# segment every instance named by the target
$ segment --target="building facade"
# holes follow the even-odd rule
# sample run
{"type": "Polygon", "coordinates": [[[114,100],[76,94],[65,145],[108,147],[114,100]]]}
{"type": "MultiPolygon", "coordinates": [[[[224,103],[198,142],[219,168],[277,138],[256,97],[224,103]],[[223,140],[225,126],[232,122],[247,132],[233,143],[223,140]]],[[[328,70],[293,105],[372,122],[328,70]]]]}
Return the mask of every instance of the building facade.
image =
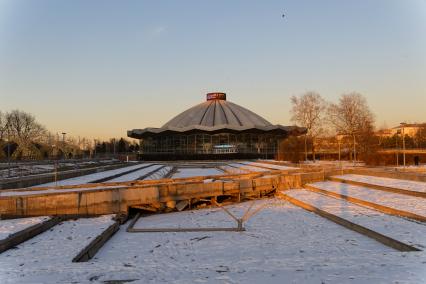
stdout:
{"type": "Polygon", "coordinates": [[[226,93],[208,93],[206,101],[191,108],[174,117],[160,128],[149,128],[129,130],[127,134],[132,138],[140,139],[141,150],[139,159],[146,160],[176,160],[199,159],[223,159],[246,158],[274,158],[278,150],[279,142],[290,135],[299,135],[305,133],[305,129],[295,126],[273,125],[262,117],[247,109],[226,100],[226,93]]]}

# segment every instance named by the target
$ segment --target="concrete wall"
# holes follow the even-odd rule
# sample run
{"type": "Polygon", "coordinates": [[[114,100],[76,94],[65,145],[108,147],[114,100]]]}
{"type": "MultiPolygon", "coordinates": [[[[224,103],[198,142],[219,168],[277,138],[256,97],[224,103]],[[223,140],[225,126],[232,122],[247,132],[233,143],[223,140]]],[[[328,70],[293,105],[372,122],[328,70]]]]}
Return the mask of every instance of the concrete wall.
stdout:
{"type": "Polygon", "coordinates": [[[85,189],[78,192],[51,192],[42,194],[13,196],[7,197],[0,197],[0,216],[4,217],[11,216],[67,215],[78,215],[83,216],[127,212],[130,206],[185,200],[196,198],[208,198],[217,196],[228,195],[247,197],[260,197],[276,189],[280,190],[292,188],[301,187],[302,179],[300,174],[278,174],[272,175],[268,174],[260,177],[251,177],[229,180],[217,180],[212,182],[198,181],[182,181],[166,183],[146,184],[121,187],[111,187],[99,190],[99,184],[90,185],[95,189],[85,189]]]}

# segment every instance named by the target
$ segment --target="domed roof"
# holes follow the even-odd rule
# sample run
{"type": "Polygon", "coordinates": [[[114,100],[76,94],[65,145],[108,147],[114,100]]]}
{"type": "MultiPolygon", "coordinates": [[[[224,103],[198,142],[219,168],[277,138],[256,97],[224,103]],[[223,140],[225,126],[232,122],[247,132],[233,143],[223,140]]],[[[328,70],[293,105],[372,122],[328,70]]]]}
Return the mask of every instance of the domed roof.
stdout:
{"type": "Polygon", "coordinates": [[[199,104],[181,113],[162,126],[162,128],[215,128],[219,127],[224,128],[246,128],[267,127],[273,125],[262,117],[247,109],[224,99],[208,99],[207,101],[199,104]]]}
{"type": "Polygon", "coordinates": [[[306,130],[295,126],[291,126],[273,125],[265,119],[253,112],[232,102],[226,101],[226,93],[207,93],[207,101],[194,106],[179,114],[170,120],[160,128],[155,128],[135,129],[128,131],[128,136],[134,138],[144,138],[152,135],[163,134],[199,132],[216,133],[225,131],[230,132],[254,131],[261,132],[273,132],[278,135],[301,134],[306,130]]]}

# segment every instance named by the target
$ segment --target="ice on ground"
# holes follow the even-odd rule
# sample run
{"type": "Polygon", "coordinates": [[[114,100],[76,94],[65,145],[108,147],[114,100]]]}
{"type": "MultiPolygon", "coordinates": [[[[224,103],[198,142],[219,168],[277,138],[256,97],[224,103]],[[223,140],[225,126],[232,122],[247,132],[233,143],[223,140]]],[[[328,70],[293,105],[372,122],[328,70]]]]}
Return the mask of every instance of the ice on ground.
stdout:
{"type": "Polygon", "coordinates": [[[426,225],[421,223],[411,221],[407,219],[382,213],[374,210],[351,203],[345,200],[335,198],[304,189],[283,190],[283,193],[287,195],[303,202],[308,203],[320,209],[380,233],[410,245],[413,245],[422,250],[426,250],[426,225]]]}
{"type": "Polygon", "coordinates": [[[72,178],[58,181],[56,182],[58,183],[53,182],[37,185],[32,187],[43,187],[52,186],[75,185],[88,183],[104,178],[118,174],[120,174],[131,170],[135,170],[139,168],[143,167],[150,164],[136,164],[138,165],[134,165],[122,168],[111,170],[100,172],[82,176],[72,178]]]}
{"type": "Polygon", "coordinates": [[[173,177],[171,178],[183,178],[199,176],[224,175],[223,171],[220,170],[216,168],[178,168],[177,172],[171,176],[173,177]]]}
{"type": "Polygon", "coordinates": [[[244,162],[239,162],[242,164],[254,166],[266,168],[270,169],[283,170],[294,170],[299,168],[294,167],[284,166],[272,164],[266,163],[252,162],[246,161],[242,161],[244,162]]]}
{"type": "Polygon", "coordinates": [[[85,262],[84,265],[72,264],[72,259],[96,237],[113,223],[112,215],[106,215],[96,218],[83,218],[76,220],[63,222],[53,227],[49,230],[19,245],[15,248],[0,254],[0,283],[70,283],[69,279],[84,267],[87,270],[81,274],[89,274],[90,268],[85,262]]]}
{"type": "Polygon", "coordinates": [[[9,236],[13,234],[23,230],[37,224],[42,223],[50,219],[51,218],[47,216],[43,216],[41,217],[34,217],[26,218],[14,219],[0,220],[0,240],[6,239],[9,236]]]}
{"type": "Polygon", "coordinates": [[[388,207],[413,213],[419,215],[426,216],[426,203],[423,198],[420,198],[406,195],[388,192],[372,189],[367,187],[359,186],[336,182],[328,181],[318,182],[309,185],[311,185],[324,190],[360,199],[388,207]]]}
{"type": "Polygon", "coordinates": [[[348,174],[344,175],[339,175],[335,177],[351,181],[361,182],[376,185],[395,188],[403,189],[413,191],[422,192],[426,192],[426,182],[422,182],[406,180],[397,179],[381,177],[371,176],[352,174],[348,174]]]}
{"type": "Polygon", "coordinates": [[[159,168],[163,167],[163,165],[153,165],[146,168],[141,169],[131,173],[106,181],[109,182],[123,182],[136,180],[142,176],[147,174],[159,168]]]}

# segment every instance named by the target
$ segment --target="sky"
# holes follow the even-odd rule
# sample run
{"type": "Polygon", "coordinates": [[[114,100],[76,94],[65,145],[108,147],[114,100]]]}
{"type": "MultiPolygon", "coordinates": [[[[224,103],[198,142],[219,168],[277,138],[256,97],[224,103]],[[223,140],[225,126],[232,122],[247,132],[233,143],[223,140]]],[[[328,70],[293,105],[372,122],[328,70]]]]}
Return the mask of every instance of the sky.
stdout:
{"type": "Polygon", "coordinates": [[[174,1],[20,0],[0,0],[0,111],[19,109],[31,113],[52,132],[91,138],[125,137],[129,129],[161,126],[171,118],[190,107],[204,101],[206,92],[227,92],[227,99],[253,111],[275,124],[290,125],[290,97],[309,91],[319,92],[327,101],[336,102],[342,93],[357,92],[365,96],[371,109],[375,113],[377,127],[391,127],[402,122],[426,122],[426,0],[348,0],[243,1],[174,1]]]}

